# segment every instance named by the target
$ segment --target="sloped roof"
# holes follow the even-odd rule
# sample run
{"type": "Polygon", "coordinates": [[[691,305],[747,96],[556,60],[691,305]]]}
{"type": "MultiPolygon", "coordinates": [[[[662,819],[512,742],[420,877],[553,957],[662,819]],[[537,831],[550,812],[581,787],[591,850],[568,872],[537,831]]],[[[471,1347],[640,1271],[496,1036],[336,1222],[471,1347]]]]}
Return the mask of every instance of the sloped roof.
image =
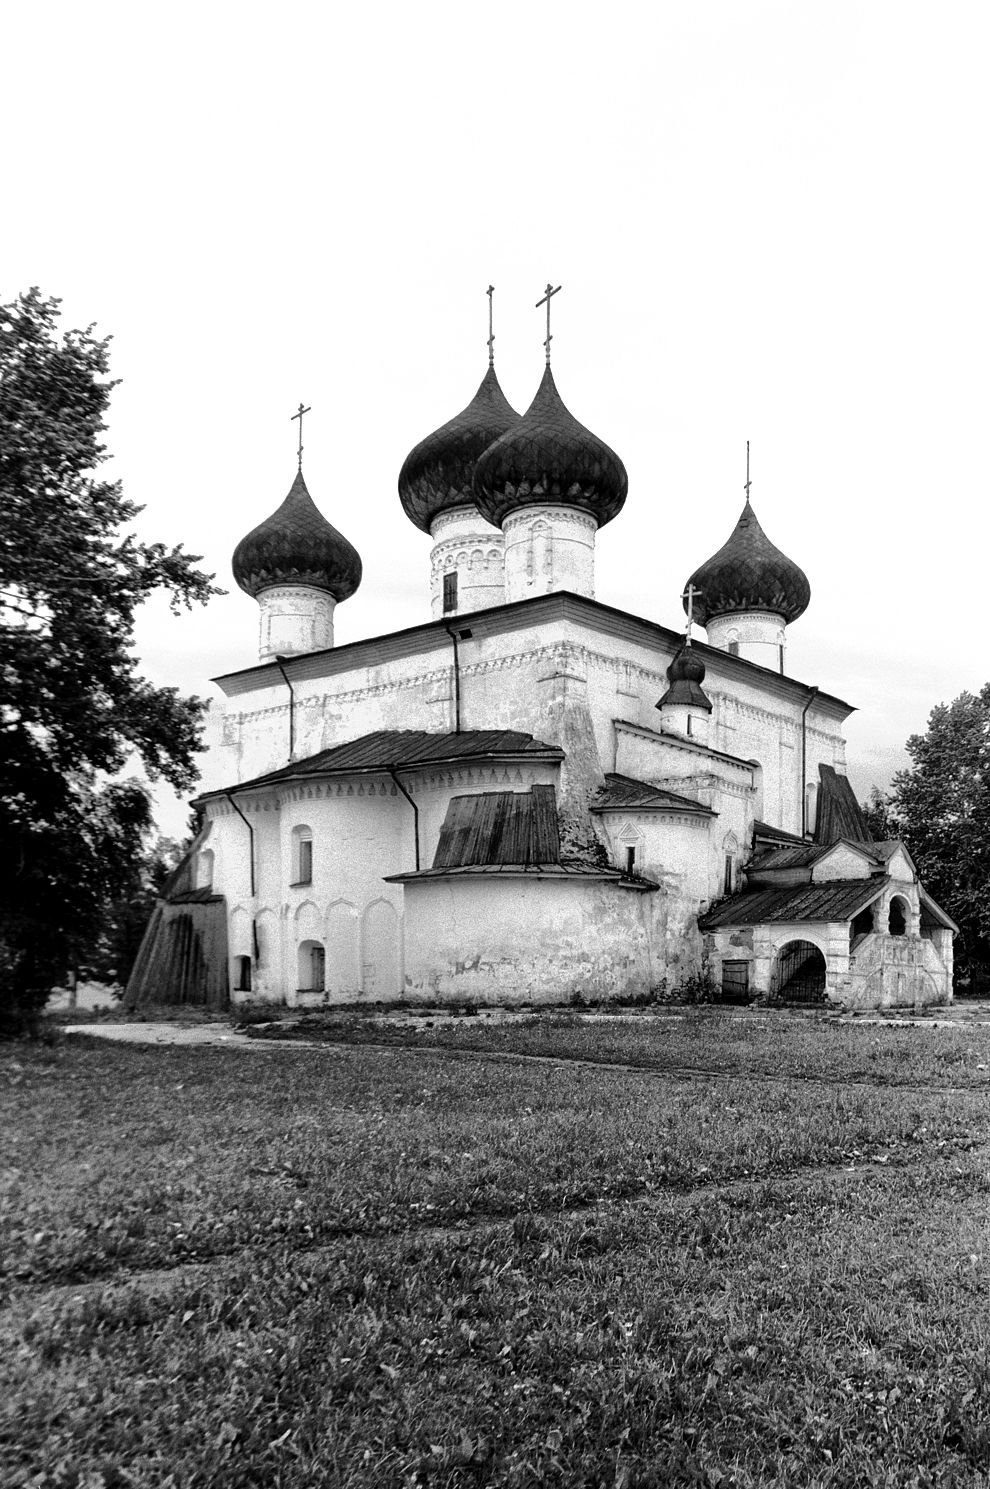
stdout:
{"type": "Polygon", "coordinates": [[[803,837],[772,826],[760,820],[755,820],[753,827],[754,840],[771,840],[777,842],[798,844],[804,846],[806,841],[803,837]]]}
{"type": "Polygon", "coordinates": [[[747,872],[757,873],[767,871],[801,868],[810,868],[828,849],[823,846],[805,843],[768,848],[752,860],[747,872]]]}
{"type": "Polygon", "coordinates": [[[724,926],[793,922],[847,921],[884,892],[884,881],[871,880],[829,881],[813,885],[804,884],[787,888],[746,891],[715,906],[699,919],[699,928],[704,931],[724,926]]]}
{"type": "Polygon", "coordinates": [[[872,846],[872,840],[848,778],[840,775],[831,766],[819,765],[820,785],[814,839],[816,843],[828,845],[842,838],[872,846]]]}
{"type": "Polygon", "coordinates": [[[828,856],[840,843],[865,857],[873,859],[877,864],[881,860],[875,849],[876,845],[867,842],[839,839],[825,844],[784,845],[766,850],[753,860],[748,871],[757,873],[768,871],[811,867],[828,856]]]}
{"type": "MultiPolygon", "coordinates": [[[[473,730],[435,734],[427,731],[377,731],[297,761],[226,789],[238,791],[295,779],[386,771],[392,768],[455,764],[485,760],[506,760],[524,758],[555,762],[565,759],[560,747],[534,739],[531,734],[509,730],[473,730]]],[[[225,789],[203,793],[199,800],[226,794],[225,789]]]]}
{"type": "Polygon", "coordinates": [[[499,791],[453,797],[449,803],[434,858],[433,867],[446,869],[482,865],[560,865],[560,843],[554,788],[549,785],[537,785],[527,792],[499,791]]]}
{"type": "Polygon", "coordinates": [[[656,891],[660,887],[657,882],[642,875],[627,875],[614,868],[598,868],[585,864],[523,864],[499,863],[436,868],[384,876],[384,882],[403,883],[414,881],[483,876],[500,876],[504,878],[522,878],[535,881],[572,881],[581,879],[612,883],[631,890],[656,891]]]}
{"type": "Polygon", "coordinates": [[[617,810],[658,810],[682,812],[711,817],[718,815],[713,810],[692,799],[636,779],[615,773],[606,773],[604,786],[590,799],[589,809],[594,812],[617,810]]]}
{"type": "Polygon", "coordinates": [[[931,918],[937,921],[942,926],[956,933],[960,932],[959,927],[951,918],[934,900],[923,887],[919,886],[919,892],[922,909],[930,914],[931,918]]]}

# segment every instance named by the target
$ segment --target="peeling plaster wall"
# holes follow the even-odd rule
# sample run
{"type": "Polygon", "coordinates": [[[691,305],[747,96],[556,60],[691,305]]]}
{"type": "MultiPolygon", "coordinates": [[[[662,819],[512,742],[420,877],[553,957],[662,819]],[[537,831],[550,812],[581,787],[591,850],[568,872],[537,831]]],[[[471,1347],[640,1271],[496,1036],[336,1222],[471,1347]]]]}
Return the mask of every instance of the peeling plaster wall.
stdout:
{"type": "Polygon", "coordinates": [[[656,967],[651,945],[649,895],[598,882],[521,879],[500,875],[465,879],[423,881],[406,885],[406,996],[411,1002],[489,1004],[562,1003],[577,995],[586,999],[642,996],[658,986],[663,974],[656,967]]]}
{"type": "MultiPolygon", "coordinates": [[[[496,618],[479,621],[471,638],[458,642],[462,728],[515,728],[563,746],[569,756],[561,782],[561,796],[569,810],[616,765],[615,718],[659,733],[660,717],[655,705],[667,687],[666,669],[680,645],[637,638],[635,625],[591,613],[586,623],[563,615],[543,615],[499,632],[496,618]]],[[[379,729],[452,730],[455,716],[453,646],[446,634],[429,632],[405,649],[383,642],[377,658],[370,641],[354,665],[338,671],[339,656],[313,657],[315,675],[295,681],[295,755],[299,758],[379,729]]],[[[780,680],[762,669],[741,668],[737,660],[715,652],[704,657],[709,672],[704,685],[714,707],[709,742],[713,749],[761,764],[762,798],[757,810],[765,819],[789,831],[801,832],[801,695],[782,696],[780,680]]],[[[281,679],[259,671],[259,687],[230,697],[214,731],[223,743],[212,751],[203,780],[207,790],[245,779],[288,763],[289,693],[281,679]]],[[[807,782],[816,783],[819,762],[845,769],[840,712],[816,700],[807,713],[807,782]]]]}
{"type": "MultiPolygon", "coordinates": [[[[353,1000],[360,997],[395,998],[401,994],[403,886],[383,883],[386,875],[411,871],[416,867],[413,807],[385,774],[267,788],[235,797],[254,833],[255,895],[250,892],[249,828],[226,799],[208,803],[214,889],[226,896],[229,909],[230,957],[253,956],[253,925],[259,949],[250,995],[234,993],[235,1002],[251,997],[298,1003],[353,1000]],[[298,946],[304,939],[318,942],[326,948],[327,998],[299,995],[298,946]],[[312,882],[294,885],[293,830],[305,827],[312,832],[312,882]],[[396,971],[390,983],[391,955],[375,951],[389,931],[385,912],[371,913],[380,902],[391,906],[395,916],[396,971]]],[[[466,766],[405,774],[402,781],[419,809],[420,866],[431,867],[450,797],[506,789],[526,791],[534,784],[554,784],[559,768],[551,762],[509,763],[496,767],[466,766]]]]}

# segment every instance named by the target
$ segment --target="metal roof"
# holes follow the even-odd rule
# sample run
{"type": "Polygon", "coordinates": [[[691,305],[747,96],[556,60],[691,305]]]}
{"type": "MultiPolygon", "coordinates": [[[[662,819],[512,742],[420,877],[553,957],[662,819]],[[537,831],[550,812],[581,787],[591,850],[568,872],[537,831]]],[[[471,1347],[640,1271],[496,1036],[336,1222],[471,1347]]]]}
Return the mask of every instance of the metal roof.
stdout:
{"type": "Polygon", "coordinates": [[[825,844],[784,845],[768,849],[755,858],[749,866],[748,872],[752,873],[799,868],[809,868],[829,855],[840,843],[876,863],[881,861],[874,844],[842,838],[825,844]]]}
{"type": "Polygon", "coordinates": [[[550,785],[537,785],[527,792],[498,791],[453,797],[449,802],[432,867],[445,869],[483,865],[560,865],[560,843],[554,788],[550,785]]]}
{"type": "Polygon", "coordinates": [[[772,826],[760,820],[755,820],[753,827],[754,840],[770,840],[774,842],[783,843],[805,845],[806,839],[799,835],[772,826]]]}
{"type": "Polygon", "coordinates": [[[804,884],[787,888],[746,891],[715,906],[699,919],[699,928],[705,931],[727,926],[788,922],[848,921],[885,891],[886,880],[831,881],[810,885],[804,884]]]}
{"type": "Polygon", "coordinates": [[[506,879],[524,879],[529,882],[592,881],[611,883],[624,889],[641,892],[656,892],[660,887],[656,881],[640,875],[627,875],[616,869],[598,868],[585,864],[555,864],[549,865],[502,863],[498,864],[464,865],[451,868],[435,868],[385,876],[385,882],[406,883],[427,880],[497,876],[506,879]]]}
{"type": "Polygon", "coordinates": [[[718,814],[694,800],[656,786],[616,773],[605,773],[605,784],[590,800],[589,809],[594,812],[629,810],[640,810],[681,812],[710,817],[718,814]]]}
{"type": "Polygon", "coordinates": [[[279,769],[223,789],[204,793],[199,800],[291,780],[336,775],[384,772],[394,769],[460,764],[474,760],[513,760],[523,758],[554,762],[563,761],[564,753],[559,747],[536,740],[530,734],[509,730],[474,730],[455,733],[433,733],[425,731],[377,731],[289,764],[279,769]]]}

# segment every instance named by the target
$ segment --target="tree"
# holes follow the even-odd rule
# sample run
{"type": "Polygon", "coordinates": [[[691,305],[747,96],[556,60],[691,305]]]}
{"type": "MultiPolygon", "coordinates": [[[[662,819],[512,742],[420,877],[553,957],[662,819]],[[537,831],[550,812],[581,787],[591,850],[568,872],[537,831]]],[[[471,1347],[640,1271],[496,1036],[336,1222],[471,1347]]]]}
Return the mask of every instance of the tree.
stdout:
{"type": "Polygon", "coordinates": [[[125,499],[119,483],[98,478],[107,454],[101,439],[114,382],[109,377],[109,338],[96,339],[92,327],[58,334],[59,302],[33,289],[0,309],[0,495],[4,515],[0,546],[0,842],[0,1022],[20,1026],[40,1008],[52,986],[99,933],[102,914],[123,887],[123,873],[152,825],[147,794],[138,783],[114,780],[135,752],[152,780],[162,777],[179,791],[192,785],[204,703],[142,679],[130,649],[136,608],[152,592],[165,591],[173,612],[220,593],[183,548],[141,542],[127,528],[142,508],[125,499]]]}
{"type": "Polygon", "coordinates": [[[101,935],[97,941],[89,944],[79,966],[79,975],[106,983],[126,985],[150,917],[169,877],[190,845],[191,837],[181,843],[174,839],[158,836],[149,849],[140,844],[124,861],[123,882],[105,908],[101,935]]]}
{"type": "Polygon", "coordinates": [[[948,705],[942,703],[932,710],[926,733],[912,736],[905,745],[913,766],[895,775],[890,801],[899,832],[906,842],[925,887],[961,927],[955,950],[959,970],[980,982],[990,976],[990,682],[976,695],[965,692],[948,705]]]}
{"type": "Polygon", "coordinates": [[[894,814],[891,798],[883,794],[875,784],[871,789],[866,801],[860,804],[863,819],[872,840],[878,842],[893,840],[901,836],[900,824],[894,814]]]}

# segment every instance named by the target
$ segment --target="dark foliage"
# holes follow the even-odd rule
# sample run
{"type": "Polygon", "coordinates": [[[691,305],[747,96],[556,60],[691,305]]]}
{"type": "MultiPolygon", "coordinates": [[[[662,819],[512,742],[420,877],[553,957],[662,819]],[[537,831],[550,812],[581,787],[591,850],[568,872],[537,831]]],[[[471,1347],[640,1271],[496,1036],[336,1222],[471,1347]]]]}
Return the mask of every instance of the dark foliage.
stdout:
{"type": "Polygon", "coordinates": [[[0,308],[0,494],[5,518],[0,541],[0,836],[6,849],[0,861],[0,1031],[29,1025],[52,987],[98,938],[106,908],[128,892],[129,874],[151,824],[147,793],[139,783],[113,780],[135,753],[152,779],[162,777],[180,791],[193,782],[203,704],[141,678],[130,648],[135,612],[146,596],[164,589],[174,610],[218,593],[183,548],[143,543],[125,529],[141,509],[124,498],[119,483],[97,478],[107,452],[101,442],[111,391],[108,342],[85,331],[58,332],[59,302],[33,290],[0,308]]]}
{"type": "Polygon", "coordinates": [[[971,984],[985,984],[990,977],[990,682],[976,695],[964,692],[950,704],[941,704],[932,710],[926,733],[912,736],[905,744],[913,764],[894,778],[887,819],[896,829],[887,835],[904,837],[925,887],[961,927],[955,945],[957,972],[971,984]]]}

